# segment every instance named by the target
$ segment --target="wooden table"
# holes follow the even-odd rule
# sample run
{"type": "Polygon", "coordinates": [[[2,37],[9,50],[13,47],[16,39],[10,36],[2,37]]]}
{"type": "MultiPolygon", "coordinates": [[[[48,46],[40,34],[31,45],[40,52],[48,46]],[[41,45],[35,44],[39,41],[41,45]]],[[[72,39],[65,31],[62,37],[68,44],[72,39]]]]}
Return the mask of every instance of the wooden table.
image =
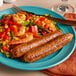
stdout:
{"type": "MultiPolygon", "coordinates": [[[[54,6],[53,5],[61,3],[60,2],[60,0],[17,0],[17,1],[11,4],[4,4],[4,5],[0,7],[0,11],[5,10],[3,9],[11,8],[13,4],[15,4],[19,6],[37,6],[46,8],[50,9],[54,6]]],[[[49,76],[39,71],[26,71],[14,69],[4,65],[0,63],[0,76],[49,76]]],[[[67,3],[71,4],[72,4],[72,5],[75,9],[75,13],[76,11],[76,0],[69,0],[69,2],[67,3]]]]}

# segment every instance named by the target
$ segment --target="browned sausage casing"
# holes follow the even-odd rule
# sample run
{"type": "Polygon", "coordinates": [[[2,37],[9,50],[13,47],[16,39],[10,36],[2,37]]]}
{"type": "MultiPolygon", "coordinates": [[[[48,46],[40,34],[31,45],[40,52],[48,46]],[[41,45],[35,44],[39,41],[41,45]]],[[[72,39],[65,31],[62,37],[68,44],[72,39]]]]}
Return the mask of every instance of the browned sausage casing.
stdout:
{"type": "Polygon", "coordinates": [[[60,49],[64,46],[69,42],[72,40],[73,36],[73,34],[68,33],[63,35],[62,35],[58,37],[53,40],[52,40],[49,42],[41,46],[34,48],[26,53],[24,56],[24,61],[27,62],[31,63],[38,60],[43,58],[51,54],[52,53],[53,53],[60,49]]]}
{"type": "Polygon", "coordinates": [[[26,43],[19,45],[12,49],[12,53],[13,57],[19,57],[23,55],[28,51],[33,48],[41,45],[46,43],[51,40],[63,34],[62,31],[60,31],[60,30],[55,32],[49,33],[39,38],[35,39],[32,40],[26,43]]]}

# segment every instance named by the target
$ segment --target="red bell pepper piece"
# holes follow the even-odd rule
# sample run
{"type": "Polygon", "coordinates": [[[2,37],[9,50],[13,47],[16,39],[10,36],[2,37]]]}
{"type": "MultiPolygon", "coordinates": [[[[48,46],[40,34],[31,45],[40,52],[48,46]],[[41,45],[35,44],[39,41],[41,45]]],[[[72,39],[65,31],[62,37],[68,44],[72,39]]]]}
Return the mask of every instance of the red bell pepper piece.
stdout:
{"type": "Polygon", "coordinates": [[[3,45],[2,49],[4,49],[2,50],[8,52],[9,48],[8,49],[7,45],[3,45]]]}
{"type": "Polygon", "coordinates": [[[8,32],[10,32],[10,28],[9,27],[5,29],[6,34],[8,32]]]}
{"type": "Polygon", "coordinates": [[[50,26],[50,24],[45,24],[44,26],[47,30],[50,26]]]}
{"type": "Polygon", "coordinates": [[[18,30],[17,31],[17,26],[13,25],[11,25],[10,28],[14,33],[15,34],[16,34],[18,30]]]}
{"type": "Polygon", "coordinates": [[[21,24],[19,24],[16,22],[14,22],[14,25],[18,26],[16,27],[21,27],[21,24]]]}
{"type": "Polygon", "coordinates": [[[10,21],[7,23],[12,24],[13,24],[13,21],[10,21]]]}
{"type": "Polygon", "coordinates": [[[33,35],[34,38],[38,38],[38,33],[36,32],[34,32],[33,35]]]}
{"type": "Polygon", "coordinates": [[[31,28],[31,32],[32,32],[34,37],[37,38],[38,36],[38,32],[37,34],[38,30],[38,27],[37,26],[33,26],[32,24],[31,28]]]}
{"type": "Polygon", "coordinates": [[[38,25],[41,25],[41,22],[40,21],[36,21],[37,26],[38,25]]]}
{"type": "Polygon", "coordinates": [[[45,31],[41,31],[42,36],[43,35],[46,35],[48,33],[45,31]]]}
{"type": "Polygon", "coordinates": [[[40,21],[45,21],[45,19],[47,18],[44,17],[40,18],[40,21]]]}
{"type": "Polygon", "coordinates": [[[27,16],[26,19],[29,20],[33,17],[30,16],[27,16]]]}
{"type": "Polygon", "coordinates": [[[5,32],[0,32],[0,38],[3,38],[5,36],[5,32]]]}
{"type": "Polygon", "coordinates": [[[9,40],[8,39],[8,38],[7,34],[3,37],[3,41],[9,40]]]}
{"type": "Polygon", "coordinates": [[[31,27],[31,32],[33,33],[38,31],[38,27],[33,25],[31,27]]]}
{"type": "Polygon", "coordinates": [[[4,23],[5,19],[2,19],[1,22],[4,23]]]}

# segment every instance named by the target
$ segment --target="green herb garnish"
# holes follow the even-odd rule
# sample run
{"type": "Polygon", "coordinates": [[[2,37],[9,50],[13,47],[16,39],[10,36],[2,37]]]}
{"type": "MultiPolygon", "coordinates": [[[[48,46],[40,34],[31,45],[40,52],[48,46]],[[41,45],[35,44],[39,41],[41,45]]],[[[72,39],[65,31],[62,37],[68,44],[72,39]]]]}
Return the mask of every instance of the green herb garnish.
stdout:
{"type": "Polygon", "coordinates": [[[28,12],[26,15],[27,16],[29,16],[28,12]]]}
{"type": "Polygon", "coordinates": [[[14,40],[14,34],[12,30],[11,32],[12,40],[14,40]]]}
{"type": "Polygon", "coordinates": [[[39,28],[49,33],[49,31],[43,27],[39,25],[37,25],[39,28]]]}
{"type": "Polygon", "coordinates": [[[6,53],[7,52],[3,51],[3,54],[6,55],[6,53]]]}
{"type": "Polygon", "coordinates": [[[31,22],[32,24],[33,21],[33,17],[32,15],[31,22]]]}

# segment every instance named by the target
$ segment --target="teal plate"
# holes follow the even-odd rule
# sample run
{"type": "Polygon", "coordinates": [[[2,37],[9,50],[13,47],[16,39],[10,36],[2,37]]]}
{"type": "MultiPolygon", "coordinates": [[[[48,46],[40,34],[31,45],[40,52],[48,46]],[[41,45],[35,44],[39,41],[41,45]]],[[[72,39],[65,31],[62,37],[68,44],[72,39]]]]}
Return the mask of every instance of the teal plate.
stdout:
{"type": "MultiPolygon", "coordinates": [[[[67,26],[60,23],[57,23],[57,26],[64,31],[62,32],[65,33],[72,33],[74,36],[72,41],[65,46],[60,50],[44,58],[33,63],[26,63],[22,62],[18,59],[13,59],[7,58],[2,54],[0,52],[0,63],[1,63],[14,68],[24,70],[40,70],[50,68],[55,66],[59,64],[68,58],[72,53],[74,51],[76,39],[75,41],[75,31],[73,27],[71,26],[67,26]]],[[[36,14],[38,14],[43,15],[47,13],[48,14],[50,14],[51,13],[53,17],[65,19],[64,17],[55,12],[51,11],[51,10],[39,7],[31,6],[22,6],[19,8],[21,8],[27,11],[32,12],[36,14]]],[[[11,8],[10,9],[6,9],[6,10],[0,12],[0,20],[2,16],[4,14],[12,14],[16,13],[12,11],[11,8]]]]}

